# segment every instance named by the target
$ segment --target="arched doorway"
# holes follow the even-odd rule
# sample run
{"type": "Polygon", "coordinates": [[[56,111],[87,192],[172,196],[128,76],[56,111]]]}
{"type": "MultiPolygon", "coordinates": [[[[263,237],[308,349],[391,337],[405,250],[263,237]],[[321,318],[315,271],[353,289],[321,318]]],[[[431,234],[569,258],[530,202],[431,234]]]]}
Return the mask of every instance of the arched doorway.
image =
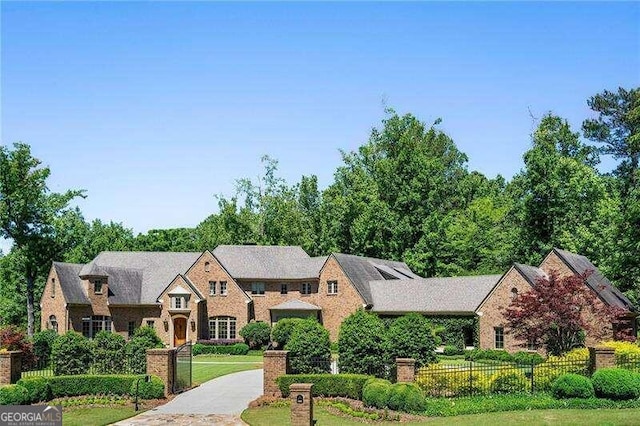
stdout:
{"type": "Polygon", "coordinates": [[[174,346],[179,346],[186,343],[186,331],[187,319],[183,317],[173,317],[174,339],[174,346]]]}

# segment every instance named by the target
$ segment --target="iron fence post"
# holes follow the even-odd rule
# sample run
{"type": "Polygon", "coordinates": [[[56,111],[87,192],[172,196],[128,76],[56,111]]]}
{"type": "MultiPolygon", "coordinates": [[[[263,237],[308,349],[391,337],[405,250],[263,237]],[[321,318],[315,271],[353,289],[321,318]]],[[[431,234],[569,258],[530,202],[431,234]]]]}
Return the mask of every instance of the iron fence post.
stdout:
{"type": "Polygon", "coordinates": [[[534,360],[532,358],[531,361],[531,393],[533,394],[534,392],[535,376],[534,372],[535,366],[534,360]]]}
{"type": "Polygon", "coordinates": [[[469,394],[472,395],[473,395],[473,391],[472,382],[473,381],[472,374],[473,363],[474,362],[470,361],[469,370],[469,394]]]}

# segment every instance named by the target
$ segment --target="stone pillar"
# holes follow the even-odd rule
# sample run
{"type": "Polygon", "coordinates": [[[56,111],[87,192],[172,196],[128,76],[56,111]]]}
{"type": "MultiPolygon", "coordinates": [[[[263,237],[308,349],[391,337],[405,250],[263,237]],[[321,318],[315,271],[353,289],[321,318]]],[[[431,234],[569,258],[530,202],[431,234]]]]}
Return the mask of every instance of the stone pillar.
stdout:
{"type": "Polygon", "coordinates": [[[289,372],[288,351],[269,350],[264,351],[263,360],[263,394],[266,396],[272,396],[281,397],[282,394],[276,382],[277,378],[288,373],[289,372]]]}
{"type": "Polygon", "coordinates": [[[147,374],[160,377],[164,383],[165,387],[165,397],[173,393],[175,362],[175,349],[163,348],[158,349],[149,349],[146,351],[147,367],[147,374]]]}
{"type": "Polygon", "coordinates": [[[313,403],[312,390],[313,384],[302,383],[290,384],[291,412],[291,426],[311,426],[314,424],[313,417],[313,403]]]}
{"type": "Polygon", "coordinates": [[[592,373],[599,369],[604,368],[611,368],[616,366],[615,359],[615,349],[610,347],[600,346],[596,347],[589,347],[590,363],[590,368],[592,373]]]}
{"type": "Polygon", "coordinates": [[[0,385],[14,384],[21,378],[22,368],[22,351],[7,351],[5,352],[0,352],[0,385]]]}
{"type": "Polygon", "coordinates": [[[415,379],[415,360],[410,358],[396,358],[397,372],[397,382],[400,383],[404,382],[412,383],[415,379]]]}

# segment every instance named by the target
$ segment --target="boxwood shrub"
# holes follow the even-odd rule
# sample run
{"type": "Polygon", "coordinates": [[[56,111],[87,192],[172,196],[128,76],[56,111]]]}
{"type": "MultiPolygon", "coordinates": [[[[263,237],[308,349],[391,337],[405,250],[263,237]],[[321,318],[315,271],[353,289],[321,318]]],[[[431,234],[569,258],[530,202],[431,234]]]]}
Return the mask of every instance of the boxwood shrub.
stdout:
{"type": "Polygon", "coordinates": [[[0,387],[0,405],[24,405],[29,404],[29,394],[27,390],[22,386],[17,384],[13,384],[0,387]]]}
{"type": "MultiPolygon", "coordinates": [[[[145,382],[144,379],[140,380],[138,384],[138,397],[142,399],[157,399],[164,398],[164,383],[159,377],[155,376],[151,376],[150,382],[145,382]]],[[[130,395],[134,396],[136,391],[136,382],[134,381],[131,386],[129,393],[130,395]]]]}
{"type": "Polygon", "coordinates": [[[558,377],[553,383],[551,388],[553,395],[557,398],[591,398],[595,396],[593,384],[590,379],[584,376],[570,373],[566,373],[558,377]]]}
{"type": "Polygon", "coordinates": [[[366,406],[375,407],[381,409],[387,408],[392,385],[388,380],[380,379],[370,379],[365,384],[362,391],[362,400],[366,406]]]}
{"type": "Polygon", "coordinates": [[[364,384],[373,377],[367,375],[351,374],[302,374],[300,375],[285,375],[278,378],[277,381],[279,388],[286,398],[289,394],[289,386],[294,383],[313,383],[312,392],[314,396],[337,397],[344,397],[361,400],[364,384]]]}
{"type": "Polygon", "coordinates": [[[393,385],[392,384],[389,395],[388,408],[393,410],[414,413],[424,412],[426,409],[426,400],[421,390],[417,385],[408,383],[397,383],[393,385]]]}
{"type": "Polygon", "coordinates": [[[616,400],[637,399],[640,395],[640,373],[636,373],[632,371],[619,368],[604,368],[596,371],[592,377],[592,381],[595,392],[598,397],[616,400]]]}
{"type": "Polygon", "coordinates": [[[529,390],[529,382],[525,375],[521,371],[510,369],[508,370],[498,371],[491,376],[490,381],[490,391],[494,393],[514,393],[523,392],[529,390]]]}
{"type": "Polygon", "coordinates": [[[21,386],[25,388],[28,392],[29,398],[30,403],[34,403],[38,402],[47,401],[51,399],[51,391],[48,379],[44,377],[27,377],[19,380],[16,384],[21,386]]]}

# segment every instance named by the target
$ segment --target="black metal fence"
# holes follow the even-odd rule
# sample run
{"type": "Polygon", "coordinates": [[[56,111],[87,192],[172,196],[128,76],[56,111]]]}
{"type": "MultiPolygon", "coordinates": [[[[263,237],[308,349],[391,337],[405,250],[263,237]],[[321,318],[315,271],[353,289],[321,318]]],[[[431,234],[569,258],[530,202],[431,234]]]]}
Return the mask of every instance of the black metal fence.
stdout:
{"type": "Polygon", "coordinates": [[[173,388],[173,392],[177,393],[185,390],[191,388],[192,384],[192,346],[190,342],[188,342],[176,348],[174,362],[175,362],[173,388]]]}
{"type": "Polygon", "coordinates": [[[561,360],[548,361],[540,364],[518,364],[472,362],[464,362],[456,365],[434,364],[418,369],[416,373],[416,383],[430,396],[447,397],[477,395],[496,393],[536,392],[549,390],[554,380],[563,373],[574,373],[589,376],[589,358],[583,359],[561,360]]]}
{"type": "Polygon", "coordinates": [[[296,357],[289,357],[289,370],[291,374],[329,374],[350,373],[364,374],[382,378],[386,378],[395,381],[396,369],[395,365],[386,365],[376,366],[368,365],[364,368],[353,369],[346,367],[341,368],[339,359],[316,358],[296,357]]]}
{"type": "Polygon", "coordinates": [[[622,354],[620,355],[616,355],[616,366],[622,368],[632,370],[636,372],[640,372],[640,354],[622,354]]]}
{"type": "MultiPolygon", "coordinates": [[[[69,369],[65,368],[63,369],[72,371],[72,373],[65,372],[64,374],[87,374],[94,375],[117,374],[144,374],[146,370],[145,366],[141,364],[139,359],[134,356],[130,356],[119,359],[94,359],[92,363],[86,367],[78,366],[69,369]]],[[[22,373],[22,377],[47,377],[55,375],[53,364],[50,359],[45,359],[37,362],[31,365],[23,364],[22,373]]]]}

